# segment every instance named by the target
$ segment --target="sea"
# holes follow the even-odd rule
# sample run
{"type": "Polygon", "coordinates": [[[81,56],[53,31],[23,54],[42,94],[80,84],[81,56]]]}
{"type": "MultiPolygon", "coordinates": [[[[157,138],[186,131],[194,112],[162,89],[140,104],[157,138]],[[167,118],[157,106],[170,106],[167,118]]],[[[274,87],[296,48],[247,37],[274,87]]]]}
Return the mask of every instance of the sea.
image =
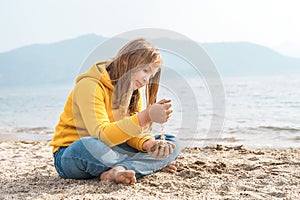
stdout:
{"type": "MultiPolygon", "coordinates": [[[[283,75],[221,77],[223,91],[212,91],[205,79],[193,78],[185,78],[185,85],[176,80],[171,86],[166,82],[161,85],[158,96],[158,100],[164,98],[171,99],[173,112],[171,118],[164,124],[153,124],[152,134],[174,134],[179,138],[183,146],[206,146],[219,144],[232,146],[241,145],[254,148],[300,148],[300,74],[283,75]],[[216,92],[222,96],[214,102],[213,97],[216,92]],[[216,111],[215,107],[222,108],[216,111]]],[[[8,87],[0,86],[0,141],[15,140],[51,140],[56,126],[68,95],[74,84],[66,85],[47,85],[8,87]]]]}

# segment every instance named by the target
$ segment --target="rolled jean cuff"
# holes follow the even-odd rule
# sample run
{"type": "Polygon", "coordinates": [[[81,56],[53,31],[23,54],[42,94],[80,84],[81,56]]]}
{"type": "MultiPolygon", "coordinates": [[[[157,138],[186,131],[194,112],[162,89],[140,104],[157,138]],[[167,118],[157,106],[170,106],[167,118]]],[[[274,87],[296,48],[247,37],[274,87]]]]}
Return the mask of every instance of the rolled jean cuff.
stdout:
{"type": "Polygon", "coordinates": [[[67,178],[62,169],[61,164],[61,157],[64,152],[66,148],[67,147],[61,147],[53,154],[54,158],[54,165],[56,170],[60,177],[65,178],[67,178]]]}

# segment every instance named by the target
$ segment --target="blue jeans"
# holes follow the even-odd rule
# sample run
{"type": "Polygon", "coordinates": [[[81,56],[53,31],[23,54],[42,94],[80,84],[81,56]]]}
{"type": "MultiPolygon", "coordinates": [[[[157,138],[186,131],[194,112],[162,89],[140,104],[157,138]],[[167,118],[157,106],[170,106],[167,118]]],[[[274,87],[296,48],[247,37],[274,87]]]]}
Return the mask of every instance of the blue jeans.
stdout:
{"type": "MultiPolygon", "coordinates": [[[[176,146],[173,153],[166,158],[152,158],[148,153],[139,151],[129,146],[126,142],[113,147],[108,146],[102,142],[96,137],[85,137],[73,142],[69,147],[60,147],[58,151],[54,155],[54,165],[59,175],[64,178],[77,179],[87,179],[97,177],[102,173],[116,166],[122,166],[129,170],[134,170],[136,178],[158,171],[168,165],[177,158],[180,152],[180,146],[174,135],[166,135],[166,140],[175,144],[176,146]]],[[[156,139],[160,138],[156,135],[156,139]]]]}

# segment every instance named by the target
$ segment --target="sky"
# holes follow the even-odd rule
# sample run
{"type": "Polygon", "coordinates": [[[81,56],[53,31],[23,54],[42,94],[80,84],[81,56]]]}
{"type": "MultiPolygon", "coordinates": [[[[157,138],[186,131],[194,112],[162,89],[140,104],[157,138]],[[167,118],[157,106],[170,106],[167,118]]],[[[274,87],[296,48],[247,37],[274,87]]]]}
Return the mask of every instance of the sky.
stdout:
{"type": "Polygon", "coordinates": [[[73,38],[86,34],[92,33],[106,37],[111,37],[125,32],[143,28],[155,28],[166,29],[180,33],[193,40],[201,43],[208,42],[229,42],[246,41],[266,46],[289,56],[300,57],[300,0],[294,0],[180,0],[110,0],[106,1],[94,0],[0,0],[0,53],[27,45],[41,43],[50,43],[73,38]]]}

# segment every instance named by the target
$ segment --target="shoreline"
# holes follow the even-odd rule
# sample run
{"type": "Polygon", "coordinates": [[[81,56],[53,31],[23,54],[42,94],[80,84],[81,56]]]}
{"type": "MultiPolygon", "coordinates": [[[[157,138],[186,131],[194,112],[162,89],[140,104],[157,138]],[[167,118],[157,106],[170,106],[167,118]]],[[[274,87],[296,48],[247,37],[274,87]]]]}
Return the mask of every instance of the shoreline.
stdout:
{"type": "MultiPolygon", "coordinates": [[[[270,139],[269,138],[268,143],[256,143],[255,144],[256,140],[250,141],[243,139],[237,139],[233,136],[229,137],[211,138],[189,138],[179,137],[182,147],[199,147],[204,148],[208,146],[214,146],[219,144],[227,146],[239,146],[241,145],[249,149],[258,149],[262,148],[271,149],[279,149],[300,148],[299,138],[294,139],[292,140],[288,138],[277,141],[270,139]]],[[[17,141],[51,141],[53,134],[52,132],[41,133],[33,131],[34,132],[28,132],[20,131],[15,133],[11,132],[4,132],[0,130],[0,142],[17,141]]]]}
{"type": "Polygon", "coordinates": [[[273,148],[264,148],[252,149],[242,146],[233,146],[219,145],[204,147],[191,147],[183,149],[178,159],[180,166],[177,173],[173,175],[159,172],[138,179],[136,184],[132,186],[117,184],[107,181],[99,181],[98,179],[84,180],[69,180],[60,178],[57,174],[54,168],[52,155],[48,140],[31,141],[29,140],[19,140],[17,141],[0,141],[0,177],[1,184],[0,195],[0,199],[102,199],[204,199],[202,198],[213,199],[297,199],[300,195],[300,148],[289,148],[283,149],[273,148]]]}

